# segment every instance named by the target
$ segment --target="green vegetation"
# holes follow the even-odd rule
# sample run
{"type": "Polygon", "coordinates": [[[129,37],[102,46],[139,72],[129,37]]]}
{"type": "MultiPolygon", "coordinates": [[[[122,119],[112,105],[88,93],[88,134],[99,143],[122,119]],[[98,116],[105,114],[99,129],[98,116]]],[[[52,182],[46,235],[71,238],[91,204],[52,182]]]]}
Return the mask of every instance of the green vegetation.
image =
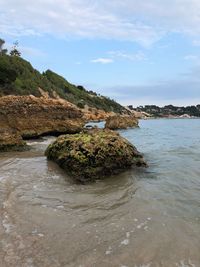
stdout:
{"type": "Polygon", "coordinates": [[[40,87],[43,91],[48,92],[50,97],[54,97],[56,93],[62,98],[67,100],[82,108],[86,105],[94,108],[101,109],[105,111],[112,111],[120,113],[125,109],[121,105],[110,99],[106,97],[98,95],[92,91],[87,91],[84,87],[80,85],[76,86],[68,82],[67,80],[50,70],[48,70],[42,74],[31,66],[29,62],[20,57],[20,53],[17,48],[18,42],[14,43],[13,49],[10,51],[10,55],[7,54],[7,50],[3,48],[4,40],[0,39],[0,96],[12,94],[15,95],[28,95],[41,96],[40,87]]]}
{"type": "Polygon", "coordinates": [[[163,107],[161,107],[154,105],[147,105],[143,106],[140,106],[136,108],[133,108],[133,106],[129,106],[130,109],[137,111],[141,111],[146,112],[154,116],[155,117],[168,117],[172,115],[173,116],[182,116],[186,114],[190,116],[199,117],[200,117],[200,105],[192,106],[180,107],[171,105],[167,105],[163,107]]]}

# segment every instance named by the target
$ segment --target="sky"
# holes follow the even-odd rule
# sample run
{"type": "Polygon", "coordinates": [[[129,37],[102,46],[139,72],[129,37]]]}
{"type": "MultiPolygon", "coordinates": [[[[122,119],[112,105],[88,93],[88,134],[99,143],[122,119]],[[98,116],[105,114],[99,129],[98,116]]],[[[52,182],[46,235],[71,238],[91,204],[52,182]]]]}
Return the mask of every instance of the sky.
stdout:
{"type": "Polygon", "coordinates": [[[162,106],[168,104],[181,105],[193,105],[200,104],[200,0],[194,0],[90,0],[36,0],[32,1],[22,0],[0,0],[0,38],[4,39],[8,48],[17,40],[23,57],[31,62],[33,66],[41,72],[50,69],[65,77],[68,81],[78,85],[83,85],[88,89],[109,97],[124,105],[131,105],[135,106],[153,104],[162,106]]]}

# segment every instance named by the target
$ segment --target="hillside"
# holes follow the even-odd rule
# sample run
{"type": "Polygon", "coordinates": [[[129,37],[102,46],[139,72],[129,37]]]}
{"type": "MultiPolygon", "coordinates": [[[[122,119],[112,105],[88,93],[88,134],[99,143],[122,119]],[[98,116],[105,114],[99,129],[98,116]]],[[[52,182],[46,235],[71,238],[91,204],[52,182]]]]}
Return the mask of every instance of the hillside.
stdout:
{"type": "Polygon", "coordinates": [[[50,70],[48,70],[45,72],[41,73],[32,67],[30,63],[22,58],[17,56],[12,56],[5,54],[0,54],[0,96],[11,95],[28,95],[41,96],[41,91],[47,92],[49,96],[54,98],[58,96],[65,99],[81,108],[83,108],[86,104],[90,107],[100,109],[108,112],[112,111],[117,113],[121,113],[124,109],[121,105],[114,101],[106,97],[98,95],[92,91],[88,91],[82,86],[77,86],[70,83],[67,80],[50,70]]]}
{"type": "Polygon", "coordinates": [[[185,116],[196,117],[200,117],[200,105],[194,106],[195,105],[191,106],[181,107],[171,105],[167,105],[163,107],[161,107],[154,105],[147,105],[143,106],[140,106],[136,108],[133,108],[133,106],[129,106],[129,109],[134,110],[140,112],[146,112],[150,114],[154,117],[168,117],[172,116],[176,117],[185,116]]]}

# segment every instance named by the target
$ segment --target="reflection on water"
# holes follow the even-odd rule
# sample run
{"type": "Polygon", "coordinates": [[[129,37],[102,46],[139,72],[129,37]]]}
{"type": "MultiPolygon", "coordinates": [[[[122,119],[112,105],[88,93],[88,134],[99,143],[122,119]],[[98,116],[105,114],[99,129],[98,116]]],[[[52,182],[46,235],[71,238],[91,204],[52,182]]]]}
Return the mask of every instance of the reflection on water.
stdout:
{"type": "Polygon", "coordinates": [[[50,138],[30,142],[32,147],[31,151],[0,154],[0,267],[8,267],[66,267],[105,267],[154,267],[161,266],[200,267],[200,177],[199,162],[200,140],[200,120],[151,120],[140,122],[141,128],[123,131],[119,132],[134,143],[144,155],[148,162],[150,167],[144,170],[130,170],[122,174],[88,185],[75,184],[56,164],[47,161],[43,154],[45,147],[54,139],[50,138]]]}

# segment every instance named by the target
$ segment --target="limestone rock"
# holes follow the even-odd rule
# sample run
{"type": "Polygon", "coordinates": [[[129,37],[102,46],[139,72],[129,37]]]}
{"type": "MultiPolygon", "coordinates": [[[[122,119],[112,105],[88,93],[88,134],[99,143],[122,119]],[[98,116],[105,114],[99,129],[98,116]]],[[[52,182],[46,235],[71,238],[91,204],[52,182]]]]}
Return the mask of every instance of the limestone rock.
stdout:
{"type": "Polygon", "coordinates": [[[35,137],[46,134],[74,133],[80,132],[85,124],[84,120],[82,119],[83,113],[77,108],[72,104],[66,101],[62,100],[47,98],[39,98],[32,96],[6,96],[4,97],[0,97],[0,129],[3,129],[4,134],[2,134],[2,138],[0,140],[0,145],[4,143],[3,138],[7,140],[9,139],[10,144],[15,144],[22,141],[22,138],[30,138],[35,137]]]}
{"type": "Polygon", "coordinates": [[[142,156],[133,145],[123,138],[117,133],[113,131],[105,129],[104,130],[96,129],[86,130],[78,134],[72,135],[65,135],[58,137],[56,141],[48,147],[45,153],[49,160],[55,161],[58,165],[64,169],[77,180],[83,182],[92,181],[108,175],[117,173],[125,169],[129,168],[133,165],[138,166],[146,166],[142,156]]]}
{"type": "Polygon", "coordinates": [[[112,129],[110,130],[122,129],[126,129],[130,127],[138,127],[138,119],[135,117],[131,115],[114,115],[116,116],[111,116],[106,119],[106,120],[105,128],[112,129]]]}
{"type": "Polygon", "coordinates": [[[1,127],[0,132],[0,152],[3,152],[12,150],[19,151],[23,150],[27,148],[26,144],[22,139],[22,138],[19,134],[19,133],[14,130],[8,129],[2,129],[1,127]]]}

